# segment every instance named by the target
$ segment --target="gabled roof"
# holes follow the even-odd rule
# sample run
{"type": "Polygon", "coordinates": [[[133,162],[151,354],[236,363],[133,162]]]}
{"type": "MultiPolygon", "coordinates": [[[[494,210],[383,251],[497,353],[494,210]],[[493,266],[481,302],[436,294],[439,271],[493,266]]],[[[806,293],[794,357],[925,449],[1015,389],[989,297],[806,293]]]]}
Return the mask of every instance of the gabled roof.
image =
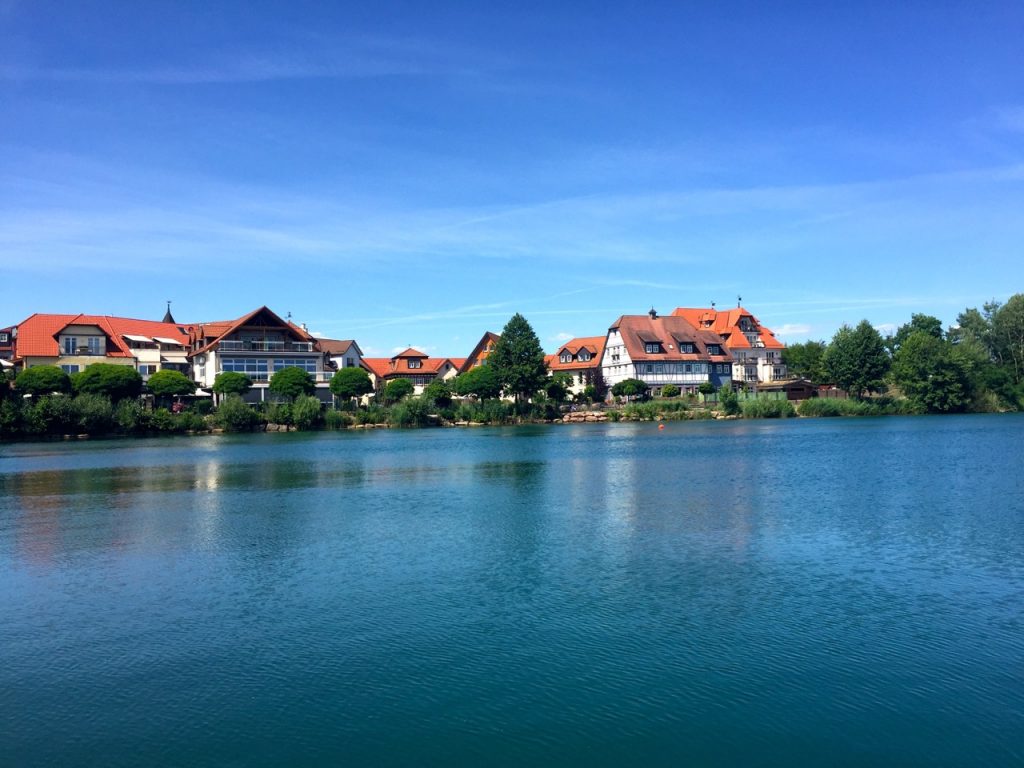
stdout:
{"type": "Polygon", "coordinates": [[[489,356],[490,352],[486,346],[496,344],[500,339],[500,335],[487,330],[475,346],[468,357],[464,359],[459,372],[463,372],[461,368],[466,368],[473,367],[480,364],[489,356]]]}
{"type": "Polygon", "coordinates": [[[458,359],[442,357],[432,358],[411,349],[390,358],[362,358],[363,366],[379,380],[389,378],[399,378],[404,377],[438,375],[447,363],[457,370],[459,366],[458,359]],[[410,360],[416,360],[420,361],[420,367],[414,368],[409,367],[410,360]],[[416,353],[411,355],[405,354],[410,351],[416,353]]]}
{"type": "Polygon", "coordinates": [[[326,339],[322,338],[318,340],[321,350],[333,356],[342,356],[348,353],[353,347],[357,354],[362,357],[362,351],[354,340],[344,340],[326,339]]]}
{"type": "Polygon", "coordinates": [[[290,332],[301,341],[316,341],[316,339],[301,327],[289,321],[285,321],[264,305],[263,306],[233,321],[214,321],[194,324],[190,326],[192,337],[196,341],[207,338],[211,341],[198,349],[195,353],[205,352],[215,345],[224,337],[252,323],[253,320],[262,315],[264,320],[268,320],[270,327],[277,327],[290,332]]]}
{"type": "Polygon", "coordinates": [[[719,311],[713,308],[680,308],[673,310],[672,316],[683,317],[699,329],[710,329],[722,336],[730,347],[736,349],[750,349],[751,345],[740,328],[740,322],[743,317],[749,318],[766,349],[783,349],[785,345],[778,341],[773,332],[759,322],[755,316],[743,307],[738,307],[725,311],[719,311]]]}
{"type": "Polygon", "coordinates": [[[409,358],[427,358],[430,356],[425,353],[410,347],[394,356],[392,359],[409,358]]]}
{"type": "Polygon", "coordinates": [[[555,354],[546,356],[545,361],[552,372],[563,371],[582,370],[601,367],[607,336],[574,338],[562,345],[555,354]],[[577,359],[579,352],[585,349],[590,353],[591,357],[590,361],[581,361],[577,359]],[[561,362],[560,356],[567,351],[573,356],[572,362],[566,363],[561,362]]]}
{"type": "Polygon", "coordinates": [[[617,319],[609,329],[619,331],[631,361],[692,361],[731,362],[732,357],[722,337],[710,330],[698,330],[682,316],[653,316],[648,315],[624,315],[617,319]],[[663,351],[659,353],[646,353],[645,344],[659,342],[663,351]],[[681,353],[678,342],[694,343],[695,353],[681,353]],[[718,345],[722,347],[720,355],[708,355],[708,345],[718,345]]]}
{"type": "Polygon", "coordinates": [[[97,315],[41,314],[37,312],[18,325],[17,358],[34,357],[58,357],[61,353],[58,341],[59,333],[70,325],[96,326],[109,340],[106,352],[107,357],[131,357],[132,353],[125,341],[126,337],[133,336],[150,338],[159,337],[178,341],[183,346],[188,343],[188,334],[181,326],[156,321],[97,315]]]}

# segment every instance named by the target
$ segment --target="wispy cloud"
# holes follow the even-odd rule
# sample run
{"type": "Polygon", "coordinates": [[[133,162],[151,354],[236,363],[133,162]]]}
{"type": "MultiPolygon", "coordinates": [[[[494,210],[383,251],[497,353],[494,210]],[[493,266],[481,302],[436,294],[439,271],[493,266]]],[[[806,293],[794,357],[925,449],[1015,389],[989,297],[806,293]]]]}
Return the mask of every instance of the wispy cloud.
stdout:
{"type": "Polygon", "coordinates": [[[791,336],[801,336],[809,334],[811,330],[811,326],[807,324],[797,323],[787,323],[774,329],[774,333],[778,336],[786,337],[791,336]]]}

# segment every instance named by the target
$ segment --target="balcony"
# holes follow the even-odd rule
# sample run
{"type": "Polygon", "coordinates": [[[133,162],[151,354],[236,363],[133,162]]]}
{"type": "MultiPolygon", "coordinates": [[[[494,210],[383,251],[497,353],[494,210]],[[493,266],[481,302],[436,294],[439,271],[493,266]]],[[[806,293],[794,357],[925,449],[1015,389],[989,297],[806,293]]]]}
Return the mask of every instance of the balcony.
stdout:
{"type": "Polygon", "coordinates": [[[299,352],[309,353],[313,351],[313,342],[275,341],[229,340],[224,340],[219,343],[219,351],[226,352],[253,352],[276,353],[299,352]]]}

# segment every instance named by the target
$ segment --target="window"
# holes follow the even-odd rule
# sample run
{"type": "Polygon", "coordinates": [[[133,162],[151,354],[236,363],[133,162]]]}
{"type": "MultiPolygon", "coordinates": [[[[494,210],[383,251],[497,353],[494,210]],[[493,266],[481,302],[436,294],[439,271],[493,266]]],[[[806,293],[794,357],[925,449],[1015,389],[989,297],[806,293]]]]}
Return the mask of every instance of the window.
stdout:
{"type": "Polygon", "coordinates": [[[355,367],[354,358],[352,357],[347,357],[345,360],[345,367],[355,367]]]}
{"type": "Polygon", "coordinates": [[[695,347],[693,343],[685,342],[687,343],[680,343],[679,348],[680,353],[685,354],[695,354],[695,347]]]}
{"type": "Polygon", "coordinates": [[[245,374],[255,381],[266,381],[268,378],[268,361],[264,359],[236,358],[221,358],[221,371],[226,372],[237,372],[245,374]]]}
{"type": "Polygon", "coordinates": [[[7,333],[0,333],[0,342],[7,342],[9,341],[9,337],[7,333]]]}
{"type": "Polygon", "coordinates": [[[66,336],[63,340],[64,355],[75,355],[77,348],[77,339],[74,337],[66,336]]]}
{"type": "Polygon", "coordinates": [[[648,354],[658,354],[662,352],[660,343],[655,343],[645,342],[645,352],[648,354]]]}
{"type": "Polygon", "coordinates": [[[645,372],[648,373],[653,373],[654,369],[654,365],[652,364],[647,364],[645,367],[645,372]]]}
{"type": "Polygon", "coordinates": [[[693,368],[692,364],[688,363],[684,365],[684,372],[687,373],[691,373],[693,372],[693,368]]]}
{"type": "Polygon", "coordinates": [[[591,360],[591,354],[586,350],[581,350],[578,354],[578,360],[582,362],[587,362],[591,360]]]}
{"type": "Polygon", "coordinates": [[[571,363],[572,359],[571,352],[566,351],[561,354],[559,359],[561,363],[571,363]]]}
{"type": "Polygon", "coordinates": [[[422,368],[422,359],[413,358],[408,360],[408,369],[418,369],[422,368]]]}
{"type": "Polygon", "coordinates": [[[714,356],[720,355],[722,354],[720,345],[714,344],[708,344],[707,347],[707,354],[714,356]]]}
{"type": "Polygon", "coordinates": [[[88,337],[88,350],[90,355],[96,355],[101,354],[101,339],[97,337],[88,337]]]}
{"type": "Polygon", "coordinates": [[[60,365],[61,369],[68,375],[78,373],[80,369],[79,365],[68,364],[66,365],[60,365]]]}
{"type": "Polygon", "coordinates": [[[157,372],[157,365],[153,364],[140,364],[138,367],[138,371],[142,376],[147,377],[157,372]]]}
{"type": "Polygon", "coordinates": [[[309,373],[317,373],[317,360],[314,358],[295,358],[293,359],[275,359],[273,368],[274,372],[285,368],[294,367],[304,370],[309,373]]]}

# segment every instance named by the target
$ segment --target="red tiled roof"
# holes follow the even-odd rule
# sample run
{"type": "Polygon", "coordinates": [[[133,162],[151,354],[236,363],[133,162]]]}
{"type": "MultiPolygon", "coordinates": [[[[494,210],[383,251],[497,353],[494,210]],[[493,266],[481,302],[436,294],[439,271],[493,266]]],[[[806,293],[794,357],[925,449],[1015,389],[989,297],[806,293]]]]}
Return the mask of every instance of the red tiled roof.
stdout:
{"type": "Polygon", "coordinates": [[[131,353],[123,337],[129,335],[152,337],[157,336],[178,340],[186,347],[189,341],[188,336],[178,324],[119,317],[93,315],[37,314],[31,316],[19,324],[16,351],[19,358],[32,357],[56,357],[61,355],[57,339],[61,331],[69,325],[97,326],[109,340],[106,357],[130,357],[131,353]]]}
{"type": "Polygon", "coordinates": [[[351,340],[337,340],[320,338],[318,341],[321,350],[332,355],[338,356],[347,354],[351,347],[355,346],[356,351],[361,355],[361,351],[355,341],[351,340]]]}
{"type": "Polygon", "coordinates": [[[741,318],[748,317],[758,330],[758,334],[766,349],[783,349],[785,345],[779,342],[772,331],[760,323],[753,314],[741,307],[734,308],[727,311],[720,311],[709,308],[680,308],[673,310],[672,316],[684,317],[697,328],[706,328],[714,331],[723,337],[730,348],[737,349],[750,349],[751,345],[739,327],[741,318]]]}
{"type": "Polygon", "coordinates": [[[439,358],[421,357],[422,353],[411,350],[417,354],[407,355],[410,350],[402,353],[391,358],[363,358],[362,363],[377,379],[438,375],[447,363],[457,370],[459,366],[457,359],[438,357],[439,358]],[[421,367],[415,368],[409,368],[409,359],[420,360],[421,367]]]}
{"type": "Polygon", "coordinates": [[[721,336],[709,330],[698,330],[682,316],[660,316],[653,318],[648,315],[620,316],[610,329],[618,329],[631,361],[685,361],[708,360],[714,362],[731,362],[732,358],[721,336]],[[645,342],[656,341],[660,342],[663,353],[646,353],[645,342]],[[683,353],[679,351],[679,342],[694,343],[695,353],[683,353]],[[722,355],[708,355],[707,346],[722,345],[722,355]]]}
{"type": "Polygon", "coordinates": [[[545,361],[551,372],[564,371],[583,370],[601,367],[607,336],[598,336],[596,337],[582,337],[573,339],[561,346],[556,353],[545,357],[545,361]],[[588,361],[580,361],[575,358],[583,348],[590,352],[592,358],[588,361]],[[573,357],[572,362],[562,364],[560,357],[567,350],[573,357]]]}
{"type": "Polygon", "coordinates": [[[209,343],[197,350],[197,353],[206,351],[212,347],[224,337],[245,326],[258,315],[262,313],[266,314],[272,323],[290,331],[303,341],[316,341],[316,339],[299,326],[289,321],[285,321],[264,305],[233,321],[217,321],[191,324],[189,330],[196,341],[206,338],[211,339],[209,343]]]}
{"type": "Polygon", "coordinates": [[[500,335],[487,330],[473,349],[467,358],[462,358],[463,362],[460,368],[460,373],[463,369],[478,365],[484,361],[489,355],[491,351],[486,348],[488,344],[496,344],[500,339],[500,335]]]}

